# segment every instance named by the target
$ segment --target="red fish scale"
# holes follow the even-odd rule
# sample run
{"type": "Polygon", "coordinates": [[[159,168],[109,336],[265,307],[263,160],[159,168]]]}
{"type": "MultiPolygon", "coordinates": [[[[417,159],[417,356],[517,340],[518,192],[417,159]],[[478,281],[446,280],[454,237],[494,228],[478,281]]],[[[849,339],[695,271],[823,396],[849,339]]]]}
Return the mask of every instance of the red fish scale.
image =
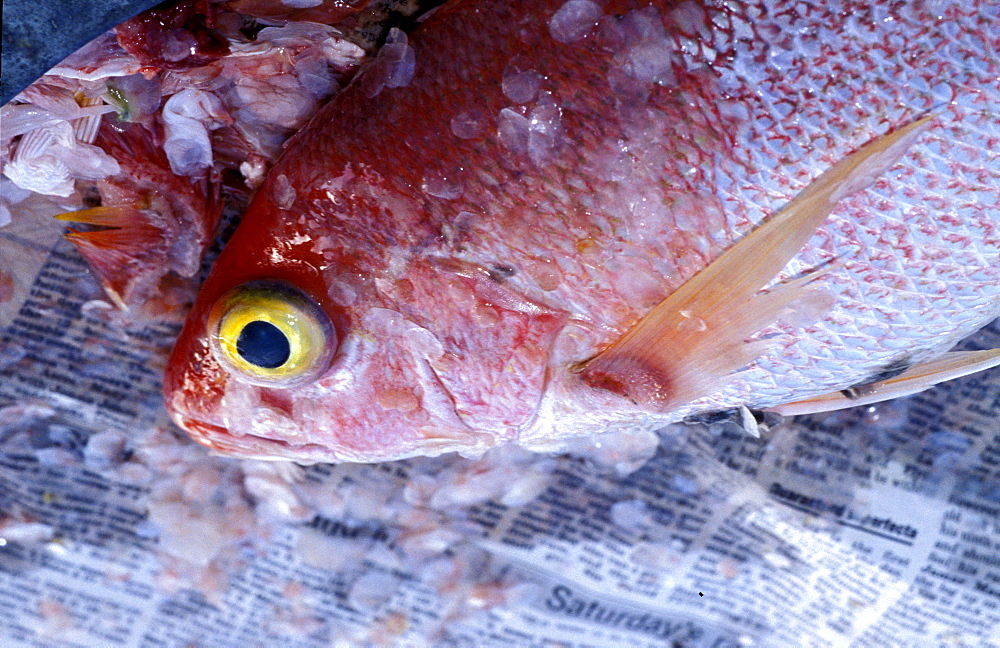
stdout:
{"type": "MultiPolygon", "coordinates": [[[[560,4],[492,7],[466,12],[453,30],[439,14],[414,36],[418,72],[411,85],[366,98],[363,85],[351,88],[293,141],[267,184],[283,173],[299,191],[292,212],[282,213],[259,197],[208,282],[174,357],[199,344],[200,322],[213,300],[231,286],[261,273],[291,280],[329,301],[341,334],[365,338],[365,356],[346,341],[338,372],[355,372],[360,391],[327,394],[323,385],[292,394],[294,419],[324,419],[307,434],[343,455],[370,459],[438,450],[422,445],[429,420],[476,441],[475,429],[505,440],[520,431],[536,442],[642,416],[609,396],[601,409],[582,412],[597,396],[575,388],[565,366],[599,350],[678,285],[800,191],[817,175],[865,142],[928,111],[941,112],[937,121],[902,160],[871,187],[846,199],[780,278],[834,263],[821,281],[836,298],[834,310],[804,329],[780,323],[761,332],[778,340],[779,352],[762,357],[721,391],[666,418],[743,403],[764,406],[842,388],[901,358],[919,359],[950,344],[1000,311],[1000,167],[996,145],[1000,134],[1000,21],[996,2],[953,3],[938,18],[916,3],[776,2],[671,4],[661,15],[673,59],[660,84],[635,88],[608,66],[631,55],[599,35],[564,45],[554,45],[544,23],[560,4]],[[518,106],[499,90],[505,68],[516,57],[527,58],[542,75],[541,94],[518,106]],[[373,307],[397,314],[429,336],[416,347],[377,339],[371,317],[373,307]],[[366,399],[388,387],[445,399],[416,413],[381,412],[366,399]],[[517,270],[501,282],[477,285],[475,275],[435,259],[517,270]],[[530,120],[551,105],[561,107],[559,145],[547,148],[545,119],[531,132],[530,120]],[[421,361],[434,370],[431,386],[413,386],[421,361]],[[453,124],[473,115],[472,137],[456,137],[453,124]],[[533,429],[525,430],[546,388],[550,399],[533,429]],[[557,335],[567,316],[571,327],[557,335]]],[[[178,407],[218,422],[219,408],[202,400],[188,408],[181,393],[178,407]]],[[[631,11],[615,3],[606,13],[631,11]]]]}

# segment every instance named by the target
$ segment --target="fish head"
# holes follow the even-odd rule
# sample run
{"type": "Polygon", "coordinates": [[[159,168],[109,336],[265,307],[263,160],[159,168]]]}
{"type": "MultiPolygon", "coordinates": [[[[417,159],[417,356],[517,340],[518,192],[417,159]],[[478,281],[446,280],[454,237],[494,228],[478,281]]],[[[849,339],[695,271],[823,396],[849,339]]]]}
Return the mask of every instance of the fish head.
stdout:
{"type": "MultiPolygon", "coordinates": [[[[434,255],[431,242],[385,245],[384,238],[404,236],[384,219],[358,216],[372,210],[363,194],[379,193],[371,203],[404,205],[400,195],[388,196],[370,176],[337,190],[344,211],[310,210],[311,196],[304,192],[289,203],[279,168],[262,187],[204,284],[169,360],[165,381],[165,401],[175,422],[202,444],[228,455],[302,461],[376,461],[454,451],[473,455],[516,436],[517,428],[535,413],[545,379],[545,359],[566,317],[522,298],[502,285],[503,273],[434,255]],[[351,218],[355,224],[350,237],[337,237],[351,218]],[[421,254],[404,253],[417,247],[421,254]]],[[[337,182],[359,175],[347,169],[337,182]]]]}

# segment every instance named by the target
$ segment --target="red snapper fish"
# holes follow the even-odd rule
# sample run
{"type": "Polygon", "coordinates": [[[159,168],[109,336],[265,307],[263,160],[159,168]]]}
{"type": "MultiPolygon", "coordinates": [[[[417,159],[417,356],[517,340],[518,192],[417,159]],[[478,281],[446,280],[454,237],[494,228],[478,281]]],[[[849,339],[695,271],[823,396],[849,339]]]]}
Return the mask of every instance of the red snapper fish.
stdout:
{"type": "Polygon", "coordinates": [[[435,10],[410,36],[393,30],[376,60],[294,137],[266,180],[204,285],[169,361],[164,397],[174,420],[196,440],[225,454],[301,461],[378,461],[455,451],[472,456],[503,442],[551,450],[570,437],[614,430],[650,430],[698,413],[742,408],[812,411],[911,393],[940,380],[999,362],[997,351],[940,354],[1000,313],[1000,22],[995,2],[811,3],[771,0],[652,2],[556,0],[537,2],[454,2],[435,10]]]}

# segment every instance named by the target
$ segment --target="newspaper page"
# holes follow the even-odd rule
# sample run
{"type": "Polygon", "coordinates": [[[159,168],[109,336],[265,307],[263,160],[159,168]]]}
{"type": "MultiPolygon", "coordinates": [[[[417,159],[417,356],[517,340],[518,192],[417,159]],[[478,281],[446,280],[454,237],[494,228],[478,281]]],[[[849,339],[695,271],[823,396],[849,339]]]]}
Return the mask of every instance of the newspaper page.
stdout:
{"type": "MultiPolygon", "coordinates": [[[[0,635],[3,646],[502,646],[1000,646],[1000,372],[994,369],[900,401],[793,420],[771,420],[758,440],[728,418],[668,427],[655,436],[608,436],[584,440],[570,453],[551,457],[503,447],[476,461],[449,456],[372,465],[299,466],[215,457],[170,425],[160,401],[159,380],[177,322],[133,326],[114,317],[85,264],[50,219],[21,219],[0,231],[3,294],[0,321],[0,609],[0,635]]],[[[1000,325],[994,323],[965,343],[969,349],[1000,345],[1000,325]]]]}
{"type": "MultiPolygon", "coordinates": [[[[35,194],[17,202],[16,218],[0,210],[0,449],[0,647],[178,646],[564,646],[568,647],[929,646],[1000,647],[1000,370],[983,372],[899,401],[786,421],[766,416],[761,438],[748,437],[740,423],[725,415],[638,435],[610,434],[579,440],[567,454],[542,455],[506,446],[473,461],[454,456],[367,465],[309,465],[220,458],[190,440],[169,421],[162,403],[161,381],[167,353],[181,326],[178,320],[132,322],[113,307],[53,216],[67,207],[35,194]]],[[[301,38],[303,85],[298,99],[335,90],[335,80],[315,75],[321,50],[344,71],[359,61],[360,50],[315,25],[261,30],[240,56],[275,56],[260,41],[301,38]]],[[[995,322],[965,342],[966,349],[1000,347],[1000,323],[995,322]]],[[[246,177],[263,178],[265,162],[247,160],[246,177]]],[[[286,101],[296,120],[301,101],[286,101]]]]}

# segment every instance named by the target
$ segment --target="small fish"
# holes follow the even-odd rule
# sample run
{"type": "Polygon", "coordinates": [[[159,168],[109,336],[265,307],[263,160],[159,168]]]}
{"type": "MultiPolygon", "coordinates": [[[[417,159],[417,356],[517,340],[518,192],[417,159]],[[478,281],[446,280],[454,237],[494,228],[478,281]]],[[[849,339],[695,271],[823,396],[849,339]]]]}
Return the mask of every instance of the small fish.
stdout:
{"type": "Polygon", "coordinates": [[[941,379],[1000,362],[998,351],[937,355],[1000,314],[1000,76],[1000,26],[996,3],[807,3],[772,0],[637,2],[558,0],[530,3],[454,2],[437,9],[410,36],[394,30],[376,60],[290,141],[201,290],[169,362],[164,397],[175,421],[196,440],[225,454],[301,461],[378,461],[456,451],[472,456],[503,442],[550,450],[569,437],[614,430],[653,429],[694,414],[738,408],[810,411],[919,390],[941,379]]]}

